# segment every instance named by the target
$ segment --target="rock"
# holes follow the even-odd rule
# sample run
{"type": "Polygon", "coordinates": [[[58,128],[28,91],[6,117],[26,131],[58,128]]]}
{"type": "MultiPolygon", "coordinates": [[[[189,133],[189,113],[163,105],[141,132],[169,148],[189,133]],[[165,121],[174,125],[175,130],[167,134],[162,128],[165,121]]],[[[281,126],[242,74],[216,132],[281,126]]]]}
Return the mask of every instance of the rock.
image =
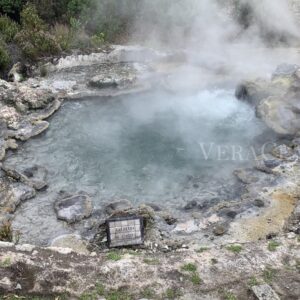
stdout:
{"type": "Polygon", "coordinates": [[[4,140],[2,139],[0,139],[0,161],[4,159],[6,152],[6,144],[4,140]]]}
{"type": "Polygon", "coordinates": [[[33,251],[35,247],[34,245],[26,244],[22,244],[20,245],[16,245],[16,250],[19,251],[27,252],[31,252],[33,251]]]}
{"type": "Polygon", "coordinates": [[[257,174],[256,174],[254,169],[239,169],[241,170],[236,170],[234,171],[234,175],[243,183],[247,184],[254,183],[259,181],[259,178],[257,174]]]}
{"type": "Polygon", "coordinates": [[[173,233],[190,234],[199,230],[199,228],[196,223],[195,220],[189,220],[185,222],[177,224],[176,226],[172,231],[173,233]]]}
{"type": "Polygon", "coordinates": [[[233,219],[237,216],[238,212],[234,211],[231,210],[231,211],[226,212],[226,216],[229,218],[233,219]]]}
{"type": "Polygon", "coordinates": [[[46,188],[48,186],[46,181],[47,173],[47,169],[41,166],[35,165],[34,167],[28,168],[24,170],[24,175],[29,179],[30,185],[34,187],[37,190],[42,190],[46,188]]]}
{"type": "Polygon", "coordinates": [[[29,168],[25,169],[23,173],[19,171],[12,167],[6,166],[8,165],[3,165],[1,170],[4,170],[8,176],[29,186],[32,187],[37,190],[42,190],[46,188],[47,187],[46,178],[47,174],[47,170],[44,168],[40,166],[36,166],[29,168]]]}
{"type": "Polygon", "coordinates": [[[104,210],[105,212],[106,213],[110,215],[118,211],[121,211],[126,210],[132,208],[132,206],[131,202],[125,199],[124,200],[120,200],[115,202],[113,202],[105,206],[104,210]]]}
{"type": "Polygon", "coordinates": [[[192,200],[190,201],[185,205],[183,209],[185,210],[189,210],[193,209],[197,207],[198,203],[196,200],[192,200]]]}
{"type": "Polygon", "coordinates": [[[20,203],[29,199],[33,198],[36,194],[35,190],[31,187],[25,184],[18,182],[11,182],[8,180],[4,178],[0,178],[0,215],[1,217],[1,213],[8,212],[10,213],[15,211],[17,207],[20,203]]]}
{"type": "Polygon", "coordinates": [[[294,64],[288,64],[284,63],[280,65],[279,65],[276,69],[272,75],[272,79],[274,79],[278,77],[286,76],[288,77],[295,74],[299,70],[299,66],[294,64]]]}
{"type": "Polygon", "coordinates": [[[293,136],[298,134],[300,130],[300,121],[298,113],[298,109],[293,104],[294,101],[287,101],[286,98],[281,98],[277,96],[273,96],[266,99],[262,101],[256,108],[257,116],[261,118],[267,125],[269,127],[277,133],[283,135],[291,135],[293,136]]]}
{"type": "Polygon", "coordinates": [[[160,206],[154,203],[146,203],[146,205],[150,207],[156,212],[158,212],[162,210],[160,206]]]}
{"type": "Polygon", "coordinates": [[[251,288],[255,296],[260,300],[280,300],[279,296],[276,293],[268,284],[264,284],[262,285],[256,285],[251,288]]]}
{"type": "Polygon", "coordinates": [[[293,154],[293,150],[289,147],[285,145],[280,145],[274,148],[273,147],[271,154],[280,159],[286,159],[290,158],[293,154]]]}
{"type": "Polygon", "coordinates": [[[23,81],[25,76],[24,75],[26,72],[26,67],[19,62],[15,64],[14,64],[11,70],[9,71],[8,76],[8,80],[12,82],[19,82],[23,81]]]}
{"type": "Polygon", "coordinates": [[[87,255],[90,253],[87,248],[88,244],[86,241],[82,240],[80,236],[75,234],[66,234],[68,235],[63,235],[56,238],[52,241],[51,246],[52,247],[65,248],[69,248],[73,250],[74,252],[87,255]]]}
{"type": "Polygon", "coordinates": [[[2,289],[8,291],[12,291],[13,289],[13,282],[7,277],[3,277],[5,278],[0,279],[0,289],[2,289]]]}
{"type": "Polygon", "coordinates": [[[259,199],[255,199],[253,203],[254,205],[255,206],[260,208],[265,206],[265,204],[263,200],[259,199]]]}
{"type": "Polygon", "coordinates": [[[224,235],[227,231],[228,230],[226,226],[224,225],[218,224],[220,225],[216,225],[213,229],[213,231],[214,235],[219,236],[220,236],[224,235]]]}
{"type": "Polygon", "coordinates": [[[45,121],[37,121],[32,124],[28,123],[26,123],[21,125],[21,128],[18,129],[15,135],[15,138],[21,140],[21,141],[25,141],[40,134],[49,128],[49,123],[45,121]]]}
{"type": "Polygon", "coordinates": [[[54,206],[56,214],[58,219],[63,220],[70,224],[73,223],[80,221],[85,218],[87,218],[92,215],[93,207],[92,201],[89,196],[85,195],[75,195],[73,196],[57,200],[54,206]]]}
{"type": "Polygon", "coordinates": [[[120,84],[121,80],[120,78],[116,76],[112,76],[103,74],[104,75],[98,75],[93,77],[89,82],[89,86],[97,88],[111,88],[109,87],[115,88],[120,84]]]}

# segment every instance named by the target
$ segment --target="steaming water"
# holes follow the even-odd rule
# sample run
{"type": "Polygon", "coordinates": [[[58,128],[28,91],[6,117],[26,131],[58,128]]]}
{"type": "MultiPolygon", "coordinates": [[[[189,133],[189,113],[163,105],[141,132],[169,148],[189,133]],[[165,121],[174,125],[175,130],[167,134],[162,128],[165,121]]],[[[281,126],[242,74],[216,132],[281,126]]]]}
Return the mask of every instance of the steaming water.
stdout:
{"type": "Polygon", "coordinates": [[[23,241],[45,243],[58,235],[68,231],[61,222],[57,222],[52,206],[60,189],[73,193],[83,190],[91,195],[96,208],[102,208],[105,203],[125,198],[137,204],[151,202],[175,211],[184,206],[188,201],[196,198],[201,201],[214,198],[231,199],[236,196],[237,183],[231,172],[236,168],[252,164],[251,146],[257,145],[256,139],[266,127],[254,116],[253,109],[233,98],[233,91],[219,90],[206,90],[193,95],[174,95],[163,92],[154,92],[114,98],[103,98],[66,102],[58,113],[52,118],[49,130],[43,135],[25,143],[18,153],[8,158],[6,163],[18,166],[20,170],[35,164],[44,166],[49,170],[48,179],[49,187],[47,192],[39,193],[37,197],[24,203],[18,210],[13,225],[21,231],[23,241]],[[230,147],[243,147],[242,155],[234,155],[230,147]],[[42,236],[36,236],[37,232],[42,232],[42,236]]]}

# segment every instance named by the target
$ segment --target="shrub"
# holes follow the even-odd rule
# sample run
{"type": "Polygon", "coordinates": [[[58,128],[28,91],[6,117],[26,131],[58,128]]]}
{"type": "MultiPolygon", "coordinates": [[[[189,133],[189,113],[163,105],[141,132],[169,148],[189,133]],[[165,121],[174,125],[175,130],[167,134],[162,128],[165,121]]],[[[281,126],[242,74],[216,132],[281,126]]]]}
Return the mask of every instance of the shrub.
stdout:
{"type": "Polygon", "coordinates": [[[43,31],[35,32],[31,32],[27,30],[21,30],[16,36],[16,40],[23,52],[26,57],[30,59],[35,60],[43,56],[58,54],[61,50],[60,46],[52,35],[48,33],[43,31]]]}
{"type": "Polygon", "coordinates": [[[19,25],[14,21],[7,16],[0,16],[0,31],[3,38],[5,42],[11,42],[19,30],[19,25]]]}
{"type": "Polygon", "coordinates": [[[74,37],[74,33],[67,25],[63,24],[56,23],[53,27],[51,31],[52,35],[56,38],[55,39],[60,46],[62,50],[66,50],[70,49],[74,37]]]}
{"type": "MultiPolygon", "coordinates": [[[[8,66],[10,63],[10,57],[6,48],[6,45],[2,42],[0,40],[0,70],[5,70],[8,66]]],[[[0,233],[0,241],[1,239],[1,232],[0,233]]],[[[1,231],[1,228],[0,230],[1,231]]]]}
{"type": "Polygon", "coordinates": [[[91,37],[91,45],[94,47],[99,47],[103,45],[105,41],[105,40],[104,36],[105,37],[104,33],[98,33],[100,34],[96,34],[91,37]]]}
{"type": "Polygon", "coordinates": [[[272,252],[275,252],[280,245],[280,243],[276,241],[270,241],[268,244],[268,250],[272,252]]]}
{"type": "Polygon", "coordinates": [[[59,44],[56,40],[54,36],[49,33],[45,31],[46,27],[44,23],[39,16],[36,9],[33,5],[27,5],[21,13],[21,19],[22,29],[15,37],[16,42],[18,43],[22,50],[25,56],[35,61],[38,57],[57,54],[62,50],[59,44]]]}
{"type": "Polygon", "coordinates": [[[230,245],[226,247],[227,250],[237,254],[241,252],[243,248],[242,247],[241,245],[230,245]]]}
{"type": "Polygon", "coordinates": [[[107,254],[107,258],[110,260],[117,261],[122,259],[122,256],[117,252],[113,251],[107,254]]]}
{"type": "Polygon", "coordinates": [[[33,31],[45,30],[45,25],[43,21],[39,16],[37,10],[35,6],[31,4],[29,4],[25,6],[21,13],[21,23],[24,30],[28,30],[28,31],[32,30],[33,31]]]}
{"type": "Polygon", "coordinates": [[[12,242],[13,240],[13,232],[12,227],[10,222],[4,222],[0,227],[0,241],[12,242]]]}
{"type": "Polygon", "coordinates": [[[195,264],[189,263],[184,265],[183,265],[181,269],[184,271],[192,272],[196,272],[197,270],[197,268],[195,264]]]}
{"type": "Polygon", "coordinates": [[[8,15],[8,16],[12,17],[16,20],[18,20],[20,11],[21,11],[24,4],[25,0],[0,0],[0,13],[8,15]]]}

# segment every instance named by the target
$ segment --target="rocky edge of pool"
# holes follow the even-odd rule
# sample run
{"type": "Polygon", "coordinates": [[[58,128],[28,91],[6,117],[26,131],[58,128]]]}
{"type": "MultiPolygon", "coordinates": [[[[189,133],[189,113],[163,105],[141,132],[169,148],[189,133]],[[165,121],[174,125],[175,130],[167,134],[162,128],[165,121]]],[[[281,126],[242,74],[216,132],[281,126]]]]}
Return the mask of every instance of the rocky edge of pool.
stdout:
{"type": "MultiPolygon", "coordinates": [[[[198,90],[229,87],[233,84],[230,74],[215,68],[189,66],[188,54],[184,52],[160,52],[141,47],[125,46],[113,46],[110,50],[92,54],[69,56],[41,66],[47,75],[43,77],[37,75],[21,83],[17,65],[12,71],[13,82],[0,81],[0,289],[0,293],[17,297],[60,299],[261,299],[263,293],[269,295],[269,299],[298,299],[300,292],[300,198],[300,123],[299,108],[300,86],[300,66],[286,64],[278,66],[270,78],[253,79],[241,78],[236,88],[236,98],[251,107],[266,128],[261,134],[260,139],[268,138],[269,150],[257,156],[252,165],[234,170],[238,191],[232,199],[220,199],[204,204],[196,199],[186,199],[186,204],[178,209],[183,215],[156,203],[134,203],[129,199],[119,199],[95,210],[93,195],[89,190],[60,191],[55,197],[54,205],[48,213],[69,233],[57,236],[46,245],[29,245],[19,231],[14,229],[14,217],[26,201],[32,201],[41,193],[47,194],[50,172],[42,165],[33,165],[23,170],[11,166],[6,159],[17,154],[29,139],[38,138],[51,126],[51,116],[59,110],[64,101],[74,101],[82,98],[97,97],[111,101],[117,96],[143,93],[154,89],[159,89],[171,94],[198,90]],[[108,249],[107,244],[105,220],[126,215],[137,215],[143,217],[145,228],[145,240],[143,245],[118,249],[108,249]],[[182,72],[204,73],[215,81],[204,82],[202,77],[182,85],[177,80],[182,72]]],[[[35,228],[41,237],[44,233],[35,228]]]]}

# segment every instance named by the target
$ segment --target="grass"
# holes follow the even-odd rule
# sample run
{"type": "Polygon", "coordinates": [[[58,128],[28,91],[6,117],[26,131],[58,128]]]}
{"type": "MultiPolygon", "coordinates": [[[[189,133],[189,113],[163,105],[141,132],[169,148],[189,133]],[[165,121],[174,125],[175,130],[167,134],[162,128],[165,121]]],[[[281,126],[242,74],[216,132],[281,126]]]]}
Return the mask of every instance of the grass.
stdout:
{"type": "Polygon", "coordinates": [[[277,249],[281,244],[279,242],[275,241],[270,241],[268,244],[268,250],[272,252],[275,252],[277,249]]]}
{"type": "Polygon", "coordinates": [[[2,261],[0,261],[0,267],[3,268],[9,267],[11,264],[11,259],[12,258],[8,257],[6,258],[2,261]]]}
{"type": "Polygon", "coordinates": [[[256,277],[252,276],[249,280],[248,285],[250,287],[256,286],[259,285],[259,282],[256,277]]]}
{"type": "Polygon", "coordinates": [[[269,267],[266,267],[262,274],[263,278],[266,283],[270,283],[274,280],[277,270],[273,268],[269,267]]]}
{"type": "Polygon", "coordinates": [[[115,261],[118,261],[122,259],[122,257],[118,252],[112,251],[113,252],[109,252],[107,255],[107,259],[115,261]]]}
{"type": "Polygon", "coordinates": [[[143,262],[149,265],[159,265],[160,261],[158,259],[154,258],[146,258],[142,261],[145,261],[143,262]]]}
{"type": "Polygon", "coordinates": [[[0,227],[0,241],[11,242],[13,241],[13,232],[12,227],[10,222],[4,222],[0,227]]]}
{"type": "Polygon", "coordinates": [[[207,251],[211,248],[205,247],[201,247],[195,251],[198,253],[202,253],[207,251]]]}
{"type": "Polygon", "coordinates": [[[105,299],[108,300],[131,300],[133,299],[130,295],[125,292],[120,290],[115,290],[117,291],[113,291],[109,292],[105,295],[105,299]]]}
{"type": "Polygon", "coordinates": [[[157,295],[154,289],[153,289],[149,287],[147,287],[147,289],[146,287],[142,293],[141,292],[141,296],[142,298],[153,299],[157,299],[157,295]]]}
{"type": "Polygon", "coordinates": [[[172,289],[170,288],[168,289],[167,289],[163,298],[163,299],[167,298],[165,299],[172,299],[172,300],[177,298],[181,296],[181,294],[179,290],[177,289],[172,288],[172,289]]]}
{"type": "Polygon", "coordinates": [[[191,272],[196,272],[197,270],[197,268],[195,264],[189,263],[184,265],[180,268],[184,271],[191,272]]]}
{"type": "Polygon", "coordinates": [[[202,281],[199,275],[195,272],[195,274],[194,272],[190,278],[191,282],[195,285],[199,285],[203,282],[202,281]]]}
{"type": "Polygon", "coordinates": [[[224,300],[237,300],[237,298],[232,292],[226,291],[224,293],[224,300]]]}
{"type": "Polygon", "coordinates": [[[238,244],[234,245],[230,245],[226,247],[227,250],[232,252],[236,254],[239,254],[243,249],[241,245],[237,245],[238,244]]]}

